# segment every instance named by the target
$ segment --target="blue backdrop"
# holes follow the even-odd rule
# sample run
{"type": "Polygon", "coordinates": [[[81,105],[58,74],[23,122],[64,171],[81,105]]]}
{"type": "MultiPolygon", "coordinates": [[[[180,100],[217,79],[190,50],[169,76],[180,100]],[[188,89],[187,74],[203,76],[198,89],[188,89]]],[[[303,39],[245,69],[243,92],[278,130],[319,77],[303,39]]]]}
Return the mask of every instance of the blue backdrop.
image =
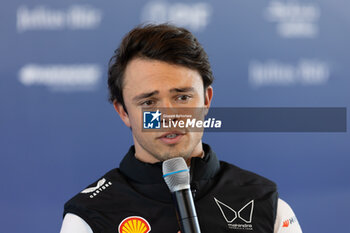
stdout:
{"type": "MultiPolygon", "coordinates": [[[[147,1],[33,0],[24,1],[15,0],[4,2],[0,10],[0,57],[0,114],[1,185],[0,212],[1,232],[26,233],[59,232],[62,219],[63,203],[101,176],[108,170],[117,166],[132,142],[130,131],[124,126],[112,107],[107,101],[107,63],[125,33],[142,22],[171,22],[191,29],[204,47],[209,55],[215,77],[213,106],[220,107],[350,107],[350,55],[349,51],[350,31],[350,2],[345,0],[278,0],[166,1],[147,1]]],[[[312,233],[349,232],[350,184],[350,173],[348,166],[350,159],[350,137],[347,133],[206,133],[203,141],[209,143],[221,159],[268,177],[278,183],[280,196],[292,206],[304,231],[312,233]]]]}

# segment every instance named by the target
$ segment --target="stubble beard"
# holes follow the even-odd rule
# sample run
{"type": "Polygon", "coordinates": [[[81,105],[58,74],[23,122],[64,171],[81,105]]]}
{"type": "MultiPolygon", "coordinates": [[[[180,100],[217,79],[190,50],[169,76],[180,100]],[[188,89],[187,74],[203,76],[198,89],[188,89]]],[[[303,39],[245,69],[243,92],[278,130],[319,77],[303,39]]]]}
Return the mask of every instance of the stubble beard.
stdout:
{"type": "MultiPolygon", "coordinates": [[[[183,141],[178,144],[169,145],[157,144],[161,142],[153,142],[149,140],[145,140],[145,138],[140,135],[134,134],[134,140],[136,140],[139,146],[151,156],[157,160],[162,162],[169,159],[177,157],[181,157],[188,161],[199,142],[200,142],[203,135],[203,131],[196,137],[192,137],[186,138],[186,143],[183,141]]],[[[148,137],[152,138],[152,134],[148,137]]],[[[157,140],[156,138],[152,140],[157,140]]]]}
{"type": "Polygon", "coordinates": [[[195,145],[194,145],[192,149],[191,145],[184,143],[179,143],[184,145],[175,144],[171,145],[158,145],[158,143],[153,143],[142,138],[136,136],[136,139],[140,147],[150,155],[157,160],[162,162],[163,161],[173,158],[177,157],[181,157],[185,159],[187,161],[190,157],[194,149],[195,145]],[[181,148],[185,148],[185,150],[183,149],[181,148]]]}
{"type": "Polygon", "coordinates": [[[177,157],[181,157],[185,159],[186,160],[190,157],[193,149],[193,147],[191,151],[191,148],[187,149],[187,151],[180,151],[174,147],[177,145],[169,145],[165,147],[164,151],[157,151],[152,149],[152,145],[148,147],[141,144],[140,144],[143,149],[147,151],[150,155],[161,162],[169,159],[177,157]]]}

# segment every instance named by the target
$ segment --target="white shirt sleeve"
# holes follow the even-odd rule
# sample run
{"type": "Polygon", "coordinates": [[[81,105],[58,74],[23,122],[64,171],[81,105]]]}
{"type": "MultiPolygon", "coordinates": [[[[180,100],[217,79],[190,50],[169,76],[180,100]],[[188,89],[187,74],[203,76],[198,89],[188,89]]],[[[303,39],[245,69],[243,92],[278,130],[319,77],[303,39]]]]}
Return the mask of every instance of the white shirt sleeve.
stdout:
{"type": "Polygon", "coordinates": [[[64,218],[63,221],[60,233],[93,233],[92,229],[90,227],[83,219],[76,215],[75,214],[67,213],[64,218]]]}
{"type": "MultiPolygon", "coordinates": [[[[284,201],[278,198],[277,211],[276,218],[274,228],[274,233],[302,233],[301,228],[293,211],[289,205],[284,201]]],[[[93,232],[89,225],[81,218],[75,214],[67,213],[64,218],[61,229],[60,233],[93,233],[93,232]]]]}
{"type": "Polygon", "coordinates": [[[302,231],[297,219],[293,211],[289,205],[284,201],[280,199],[278,199],[277,211],[275,223],[274,228],[274,233],[302,233],[302,231]]]}

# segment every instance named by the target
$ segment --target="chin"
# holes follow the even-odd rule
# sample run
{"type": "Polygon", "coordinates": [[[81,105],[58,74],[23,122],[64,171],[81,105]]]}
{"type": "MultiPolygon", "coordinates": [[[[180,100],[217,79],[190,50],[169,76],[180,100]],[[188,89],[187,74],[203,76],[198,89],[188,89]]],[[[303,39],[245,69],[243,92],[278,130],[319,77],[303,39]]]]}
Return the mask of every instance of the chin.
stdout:
{"type": "Polygon", "coordinates": [[[169,153],[165,156],[168,159],[177,157],[181,157],[185,159],[186,161],[189,158],[191,153],[186,151],[186,152],[183,150],[179,151],[173,151],[169,153]]]}

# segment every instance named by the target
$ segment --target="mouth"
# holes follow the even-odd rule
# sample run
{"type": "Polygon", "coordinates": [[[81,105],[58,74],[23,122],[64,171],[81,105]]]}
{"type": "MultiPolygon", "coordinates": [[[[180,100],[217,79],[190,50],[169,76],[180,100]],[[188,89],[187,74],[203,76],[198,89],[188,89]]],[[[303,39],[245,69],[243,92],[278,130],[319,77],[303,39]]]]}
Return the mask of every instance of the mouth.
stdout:
{"type": "Polygon", "coordinates": [[[175,144],[179,142],[181,138],[185,135],[185,133],[178,131],[171,131],[173,132],[168,132],[164,134],[157,138],[158,139],[162,141],[163,143],[168,144],[175,144]]]}

